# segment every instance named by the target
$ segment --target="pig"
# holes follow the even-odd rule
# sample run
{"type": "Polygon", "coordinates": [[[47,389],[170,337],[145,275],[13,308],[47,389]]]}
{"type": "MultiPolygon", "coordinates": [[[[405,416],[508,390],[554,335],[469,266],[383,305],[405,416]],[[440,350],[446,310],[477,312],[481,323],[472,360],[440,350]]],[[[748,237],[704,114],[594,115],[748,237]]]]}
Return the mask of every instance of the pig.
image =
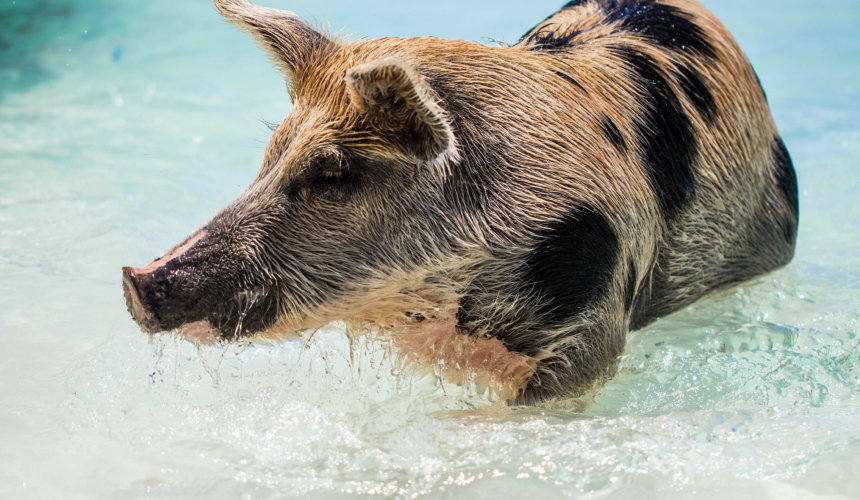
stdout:
{"type": "Polygon", "coordinates": [[[257,177],[237,199],[174,249],[144,268],[123,267],[123,290],[130,314],[145,332],[177,331],[194,341],[281,340],[340,320],[349,335],[369,335],[390,341],[399,353],[419,365],[440,367],[449,379],[488,381],[510,404],[534,404],[553,398],[582,395],[613,374],[628,331],[639,329],[710,294],[780,268],[793,258],[798,222],[797,180],[792,162],[771,116],[765,93],[749,61],[725,27],[697,0],[573,0],[526,33],[516,44],[495,46],[432,37],[344,40],[316,30],[289,12],[256,7],[244,0],[214,0],[222,15],[252,33],[285,74],[293,108],[273,133],[257,177]]]}

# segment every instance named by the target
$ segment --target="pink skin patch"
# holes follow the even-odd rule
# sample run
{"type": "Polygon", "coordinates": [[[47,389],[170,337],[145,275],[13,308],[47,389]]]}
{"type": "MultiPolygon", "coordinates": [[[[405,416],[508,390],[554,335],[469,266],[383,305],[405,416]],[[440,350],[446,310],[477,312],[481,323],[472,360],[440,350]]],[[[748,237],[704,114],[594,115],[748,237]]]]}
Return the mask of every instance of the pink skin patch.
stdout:
{"type": "Polygon", "coordinates": [[[154,261],[143,269],[133,269],[132,271],[136,274],[144,274],[151,273],[164,265],[168,262],[182,255],[198,241],[206,235],[205,231],[201,230],[187,239],[182,243],[160,258],[154,261]]]}
{"type": "Polygon", "coordinates": [[[478,383],[486,384],[501,396],[503,400],[511,400],[517,397],[535,371],[537,359],[509,351],[500,340],[492,338],[477,338],[458,333],[456,326],[456,306],[449,310],[440,312],[418,323],[402,326],[386,336],[392,339],[402,354],[425,366],[440,366],[444,378],[454,383],[463,383],[468,380],[478,383]]]}
{"type": "Polygon", "coordinates": [[[177,333],[186,339],[196,344],[213,345],[218,342],[218,335],[207,319],[195,322],[186,324],[177,330],[177,333]]]}
{"type": "Polygon", "coordinates": [[[443,378],[453,383],[474,383],[488,387],[506,401],[514,400],[522,391],[536,370],[539,359],[510,351],[499,339],[466,335],[458,331],[456,316],[460,301],[445,290],[429,290],[420,286],[412,287],[410,282],[423,282],[423,276],[408,281],[384,280],[383,285],[337,305],[328,304],[303,317],[284,317],[273,326],[255,336],[256,340],[275,341],[289,338],[290,332],[313,331],[339,319],[346,324],[346,334],[352,338],[363,335],[369,335],[381,340],[390,340],[400,355],[420,366],[439,368],[443,378]]]}

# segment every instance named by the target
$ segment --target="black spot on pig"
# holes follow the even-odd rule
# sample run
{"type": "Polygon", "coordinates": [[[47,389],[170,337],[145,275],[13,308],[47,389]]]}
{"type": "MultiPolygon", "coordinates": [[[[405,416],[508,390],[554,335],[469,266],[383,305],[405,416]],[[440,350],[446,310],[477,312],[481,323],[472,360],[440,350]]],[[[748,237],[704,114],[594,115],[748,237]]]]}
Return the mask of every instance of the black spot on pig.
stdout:
{"type": "Polygon", "coordinates": [[[548,325],[563,325],[594,301],[605,293],[614,271],[619,247],[618,237],[610,221],[596,207],[582,206],[569,211],[565,216],[549,225],[538,234],[538,243],[526,257],[523,281],[524,288],[542,299],[538,313],[548,325]]]}
{"type": "Polygon", "coordinates": [[[705,56],[716,57],[713,47],[701,27],[694,23],[692,17],[676,7],[659,3],[653,0],[603,0],[599,3],[607,13],[607,22],[617,22],[624,31],[635,33],[658,46],[677,51],[693,51],[705,56]]]}
{"type": "Polygon", "coordinates": [[[799,214],[799,205],[796,173],[794,169],[792,161],[783,140],[778,136],[774,138],[773,147],[773,161],[777,183],[780,191],[784,196],[790,208],[791,214],[791,218],[787,220],[783,223],[785,239],[789,242],[794,242],[796,237],[797,221],[799,214]]]}
{"type": "Polygon", "coordinates": [[[710,122],[714,120],[717,110],[715,101],[711,92],[702,80],[702,75],[696,70],[684,65],[679,65],[678,68],[679,73],[678,80],[684,92],[702,116],[710,122]]]}
{"type": "Polygon", "coordinates": [[[679,99],[652,57],[629,47],[617,46],[610,49],[622,59],[638,81],[643,108],[638,117],[638,134],[640,146],[644,153],[645,167],[650,180],[665,213],[670,216],[677,212],[691,196],[695,188],[695,179],[692,162],[698,146],[693,126],[679,99]]]}
{"type": "Polygon", "coordinates": [[[785,194],[794,215],[798,216],[798,195],[796,174],[788,151],[781,137],[775,137],[773,145],[774,163],[777,170],[778,180],[781,191],[785,194]]]}
{"type": "Polygon", "coordinates": [[[605,135],[607,136],[612,144],[621,151],[626,150],[626,145],[624,137],[614,122],[609,117],[604,117],[601,124],[605,135]]]}

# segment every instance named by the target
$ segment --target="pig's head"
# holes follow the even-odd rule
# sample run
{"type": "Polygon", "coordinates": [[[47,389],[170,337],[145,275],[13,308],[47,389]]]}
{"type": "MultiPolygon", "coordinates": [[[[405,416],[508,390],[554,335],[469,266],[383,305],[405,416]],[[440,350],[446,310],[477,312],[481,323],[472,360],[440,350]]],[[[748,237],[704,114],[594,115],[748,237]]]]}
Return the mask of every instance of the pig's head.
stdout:
{"type": "Polygon", "coordinates": [[[253,33],[287,74],[294,108],[273,134],[258,176],[242,195],[176,248],[144,268],[123,268],[123,287],[129,311],[145,332],[179,330],[203,340],[228,340],[278,329],[277,335],[320,326],[333,320],[376,320],[391,314],[403,314],[430,295],[427,290],[443,279],[428,270],[441,268],[458,236],[451,229],[444,186],[446,173],[459,161],[458,142],[440,97],[397,43],[342,43],[317,32],[289,13],[255,7],[242,0],[215,0],[221,12],[253,33]]]}

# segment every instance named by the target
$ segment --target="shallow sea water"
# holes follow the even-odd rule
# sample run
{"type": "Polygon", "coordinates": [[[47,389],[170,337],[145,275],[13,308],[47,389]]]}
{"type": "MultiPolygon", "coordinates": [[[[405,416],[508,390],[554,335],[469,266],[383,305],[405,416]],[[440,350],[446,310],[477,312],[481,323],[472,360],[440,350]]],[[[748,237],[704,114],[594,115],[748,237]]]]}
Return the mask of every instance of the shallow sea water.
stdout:
{"type": "MultiPolygon", "coordinates": [[[[491,397],[474,387],[460,387],[400,365],[383,346],[350,346],[336,328],[317,334],[310,343],[198,347],[166,335],[150,339],[140,333],[127,314],[121,290],[120,266],[145,264],[174,245],[242,191],[256,174],[270,132],[261,121],[279,122],[291,107],[280,77],[246,35],[223,23],[208,1],[0,0],[0,443],[0,498],[334,498],[352,495],[484,498],[546,497],[611,498],[860,498],[860,190],[860,4],[853,0],[707,1],[736,35],[758,71],[800,177],[801,226],[797,256],[789,267],[700,303],[631,335],[616,376],[591,400],[559,402],[547,407],[492,411],[491,397]]],[[[563,1],[463,3],[446,0],[432,3],[271,0],[269,5],[290,9],[356,36],[428,35],[511,42],[563,1]]]]}

